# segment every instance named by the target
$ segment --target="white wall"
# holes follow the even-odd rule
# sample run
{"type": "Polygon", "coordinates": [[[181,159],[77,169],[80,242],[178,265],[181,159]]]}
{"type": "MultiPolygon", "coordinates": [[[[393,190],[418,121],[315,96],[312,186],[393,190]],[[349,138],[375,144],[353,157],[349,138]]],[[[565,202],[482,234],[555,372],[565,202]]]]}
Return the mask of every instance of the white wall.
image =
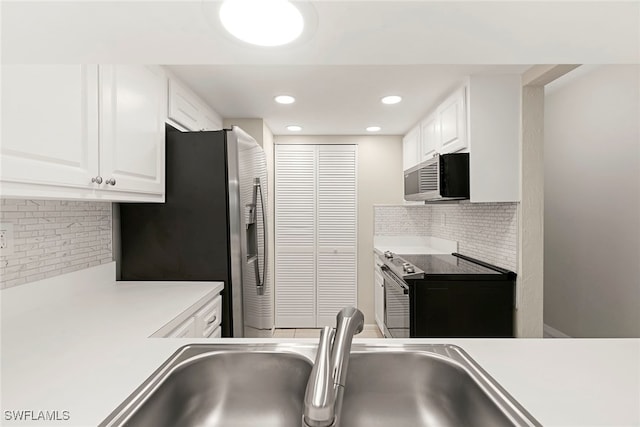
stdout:
{"type": "Polygon", "coordinates": [[[358,144],[358,150],[358,303],[358,308],[365,314],[365,324],[375,324],[373,293],[374,289],[373,262],[374,204],[402,204],[403,186],[402,161],[402,136],[275,136],[275,144],[358,144]]]}
{"type": "Polygon", "coordinates": [[[547,86],[545,97],[545,218],[544,319],[546,324],[572,337],[640,337],[640,65],[607,65],[581,67],[547,86]]]}

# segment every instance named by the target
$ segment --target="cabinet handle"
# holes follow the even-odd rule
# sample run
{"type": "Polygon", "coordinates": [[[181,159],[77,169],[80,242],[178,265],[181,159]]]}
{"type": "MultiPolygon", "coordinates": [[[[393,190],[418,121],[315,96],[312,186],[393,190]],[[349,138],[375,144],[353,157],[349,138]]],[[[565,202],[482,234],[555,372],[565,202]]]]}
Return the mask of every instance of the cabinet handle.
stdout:
{"type": "Polygon", "coordinates": [[[116,182],[115,178],[109,178],[111,179],[107,179],[105,183],[108,185],[116,186],[116,182]]]}
{"type": "Polygon", "coordinates": [[[207,324],[209,324],[209,325],[213,323],[217,320],[217,316],[214,315],[212,319],[213,320],[208,321],[207,324]]]}
{"type": "Polygon", "coordinates": [[[103,182],[103,178],[100,176],[95,176],[97,177],[93,177],[91,180],[92,183],[101,184],[103,182]]]}

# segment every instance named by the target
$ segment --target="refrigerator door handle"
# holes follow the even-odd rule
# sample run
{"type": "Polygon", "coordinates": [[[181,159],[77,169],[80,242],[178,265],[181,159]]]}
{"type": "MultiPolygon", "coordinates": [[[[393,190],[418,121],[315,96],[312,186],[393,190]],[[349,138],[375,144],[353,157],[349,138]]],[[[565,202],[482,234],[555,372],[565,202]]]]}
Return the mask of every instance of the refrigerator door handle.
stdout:
{"type": "MultiPolygon", "coordinates": [[[[267,257],[267,233],[264,201],[260,179],[259,177],[254,179],[253,200],[254,205],[257,209],[257,197],[260,196],[260,207],[262,216],[263,234],[263,242],[262,253],[264,254],[263,258],[263,271],[261,276],[260,272],[259,251],[257,241],[256,244],[256,260],[254,264],[256,279],[256,290],[258,295],[264,295],[264,280],[266,279],[267,257]]],[[[258,234],[256,231],[256,240],[258,240],[258,234]]]]}

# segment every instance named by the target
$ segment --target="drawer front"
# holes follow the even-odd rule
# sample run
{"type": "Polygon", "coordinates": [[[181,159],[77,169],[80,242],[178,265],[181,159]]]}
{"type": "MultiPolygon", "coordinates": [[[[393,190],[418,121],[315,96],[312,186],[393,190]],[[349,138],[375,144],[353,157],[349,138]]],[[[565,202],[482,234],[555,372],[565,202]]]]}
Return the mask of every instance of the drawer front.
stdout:
{"type": "Polygon", "coordinates": [[[218,296],[196,313],[195,317],[200,324],[201,337],[209,337],[212,333],[221,323],[221,296],[218,296]]]}
{"type": "Polygon", "coordinates": [[[169,338],[192,338],[196,337],[196,323],[194,317],[190,317],[190,318],[181,324],[175,329],[166,336],[169,338]]]}

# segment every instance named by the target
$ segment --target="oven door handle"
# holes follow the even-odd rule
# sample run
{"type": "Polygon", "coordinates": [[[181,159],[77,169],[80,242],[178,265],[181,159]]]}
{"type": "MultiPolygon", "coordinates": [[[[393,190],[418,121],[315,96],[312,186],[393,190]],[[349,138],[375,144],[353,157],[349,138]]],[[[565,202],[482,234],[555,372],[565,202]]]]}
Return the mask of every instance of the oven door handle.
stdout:
{"type": "Polygon", "coordinates": [[[388,267],[382,269],[383,275],[391,281],[397,285],[403,290],[403,294],[408,295],[409,293],[409,287],[398,279],[391,273],[388,272],[388,267]]]}

